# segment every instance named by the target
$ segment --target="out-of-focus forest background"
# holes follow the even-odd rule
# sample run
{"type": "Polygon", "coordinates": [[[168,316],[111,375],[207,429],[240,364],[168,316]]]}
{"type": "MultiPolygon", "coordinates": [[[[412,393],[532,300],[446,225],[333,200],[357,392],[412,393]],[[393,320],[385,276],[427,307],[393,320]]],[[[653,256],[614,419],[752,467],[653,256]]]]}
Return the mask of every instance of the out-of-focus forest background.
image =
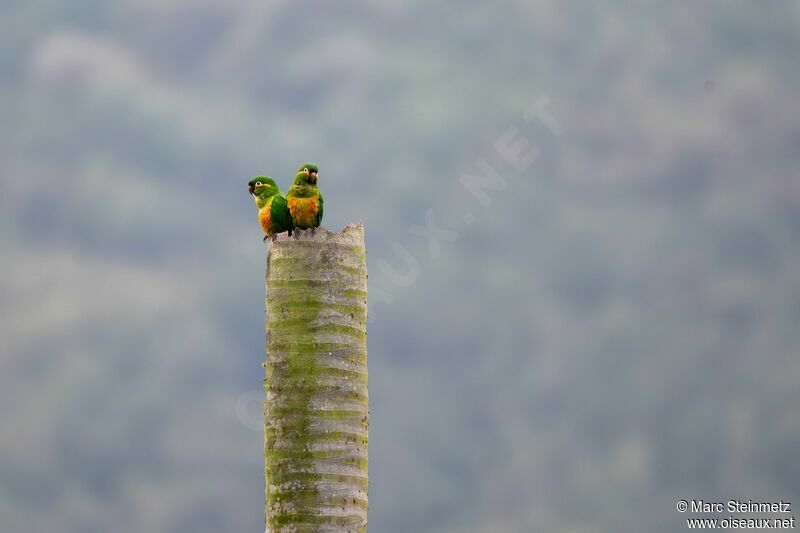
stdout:
{"type": "Polygon", "coordinates": [[[679,498],[787,500],[800,507],[800,67],[800,9],[795,1],[615,2],[569,0],[489,2],[374,2],[127,0],[5,0],[0,11],[0,532],[246,532],[263,530],[262,436],[258,427],[264,341],[263,282],[265,248],[245,182],[256,174],[271,173],[284,188],[303,159],[319,163],[329,229],[363,218],[367,228],[370,276],[371,529],[380,532],[673,532],[686,527],[674,504],[679,498]],[[511,128],[538,150],[538,158],[521,173],[498,157],[492,143],[511,128]],[[488,208],[459,183],[484,157],[508,184],[506,190],[487,190],[488,208]],[[428,209],[449,233],[438,249],[408,229],[424,225],[428,209]],[[552,123],[522,117],[535,102],[544,102],[552,123]]]}

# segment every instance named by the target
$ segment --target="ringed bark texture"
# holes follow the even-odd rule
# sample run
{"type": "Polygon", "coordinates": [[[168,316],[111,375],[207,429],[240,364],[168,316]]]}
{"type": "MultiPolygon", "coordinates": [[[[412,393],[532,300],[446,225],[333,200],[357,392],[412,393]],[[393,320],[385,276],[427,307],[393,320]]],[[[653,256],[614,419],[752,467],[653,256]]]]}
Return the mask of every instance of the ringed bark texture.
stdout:
{"type": "Polygon", "coordinates": [[[265,425],[266,529],[270,531],[366,531],[368,504],[368,428],[369,420],[366,341],[367,297],[366,256],[363,225],[347,225],[338,235],[322,227],[311,230],[294,230],[292,237],[285,233],[272,237],[268,254],[266,283],[267,337],[265,425]]]}

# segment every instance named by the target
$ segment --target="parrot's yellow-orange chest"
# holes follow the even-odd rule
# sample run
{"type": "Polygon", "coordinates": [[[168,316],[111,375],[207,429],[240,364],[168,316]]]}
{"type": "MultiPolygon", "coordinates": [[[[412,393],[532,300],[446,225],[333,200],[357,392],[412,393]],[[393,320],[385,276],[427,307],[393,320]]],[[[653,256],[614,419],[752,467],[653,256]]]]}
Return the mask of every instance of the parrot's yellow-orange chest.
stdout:
{"type": "Polygon", "coordinates": [[[269,199],[263,207],[259,209],[259,220],[262,228],[267,235],[271,235],[272,231],[271,230],[272,226],[271,209],[273,198],[269,198],[269,199]]]}
{"type": "Polygon", "coordinates": [[[319,207],[318,194],[307,198],[293,197],[287,198],[288,206],[294,224],[298,227],[305,229],[317,226],[317,216],[319,207]]]}

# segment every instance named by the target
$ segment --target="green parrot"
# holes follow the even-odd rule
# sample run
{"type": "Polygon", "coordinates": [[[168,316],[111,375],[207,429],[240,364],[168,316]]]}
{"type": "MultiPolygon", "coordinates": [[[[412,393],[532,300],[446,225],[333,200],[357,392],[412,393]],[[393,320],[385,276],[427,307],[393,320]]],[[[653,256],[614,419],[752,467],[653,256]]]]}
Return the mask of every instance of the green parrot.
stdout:
{"type": "Polygon", "coordinates": [[[291,234],[293,226],[286,199],[282,195],[274,180],[267,176],[257,176],[249,181],[248,186],[249,192],[254,198],[258,210],[259,221],[265,233],[264,241],[275,234],[287,231],[291,234]]]}
{"type": "Polygon", "coordinates": [[[291,188],[286,196],[288,208],[293,226],[297,228],[305,229],[318,227],[322,221],[324,200],[322,195],[317,186],[318,168],[314,163],[306,163],[298,170],[291,188]]]}

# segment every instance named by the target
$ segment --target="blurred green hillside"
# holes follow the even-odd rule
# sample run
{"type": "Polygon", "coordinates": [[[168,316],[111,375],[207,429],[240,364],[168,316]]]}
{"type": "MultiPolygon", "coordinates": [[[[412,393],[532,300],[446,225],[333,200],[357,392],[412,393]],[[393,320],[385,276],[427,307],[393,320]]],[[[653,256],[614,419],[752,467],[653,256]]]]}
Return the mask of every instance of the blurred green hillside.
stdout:
{"type": "Polygon", "coordinates": [[[364,219],[368,241],[372,319],[369,334],[371,400],[370,523],[373,532],[493,532],[624,533],[683,531],[686,516],[674,510],[678,499],[789,501],[800,507],[800,178],[800,68],[800,8],[795,1],[642,2],[626,5],[608,1],[372,2],[127,0],[5,1],[0,6],[0,529],[9,533],[253,532],[263,530],[262,438],[254,395],[263,380],[263,276],[265,249],[246,182],[252,175],[271,174],[285,188],[301,161],[317,161],[330,230],[364,219]],[[458,182],[485,158],[507,183],[486,208],[458,182]],[[494,142],[512,127],[539,151],[536,160],[520,174],[493,151],[494,142]],[[408,229],[424,225],[429,208],[440,228],[459,233],[432,255],[428,241],[408,229]],[[543,98],[561,134],[522,114],[543,98]]]}

